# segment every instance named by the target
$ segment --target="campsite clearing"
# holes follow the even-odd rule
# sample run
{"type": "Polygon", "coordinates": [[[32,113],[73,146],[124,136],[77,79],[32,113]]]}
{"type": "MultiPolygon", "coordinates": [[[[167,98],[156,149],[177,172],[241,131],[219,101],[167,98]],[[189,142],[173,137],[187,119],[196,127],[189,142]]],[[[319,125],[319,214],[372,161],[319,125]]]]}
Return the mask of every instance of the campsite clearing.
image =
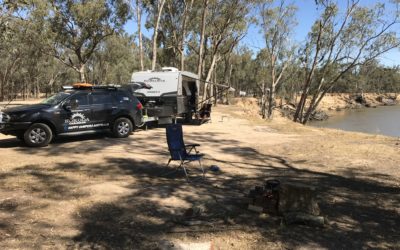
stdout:
{"type": "Polygon", "coordinates": [[[396,138],[306,127],[280,119],[269,122],[260,120],[252,114],[252,108],[240,106],[217,106],[212,115],[212,122],[198,126],[183,126],[185,141],[201,143],[200,151],[206,154],[204,166],[218,165],[220,172],[208,171],[205,180],[201,180],[196,163],[190,173],[192,182],[187,183],[182,172],[172,173],[173,167],[165,168],[169,157],[166,143],[164,127],[138,131],[126,139],[114,139],[105,134],[98,134],[60,138],[45,148],[29,148],[13,137],[0,135],[1,176],[0,183],[0,248],[124,248],[157,249],[164,240],[179,242],[210,242],[219,249],[243,249],[322,248],[349,249],[372,248],[400,248],[400,170],[398,164],[400,160],[400,141],[396,138]],[[316,228],[304,226],[284,226],[279,217],[267,216],[260,217],[243,206],[241,199],[254,185],[262,184],[267,179],[287,180],[316,186],[322,215],[329,219],[325,228],[316,228]],[[189,218],[185,213],[191,208],[202,211],[189,218]]]}

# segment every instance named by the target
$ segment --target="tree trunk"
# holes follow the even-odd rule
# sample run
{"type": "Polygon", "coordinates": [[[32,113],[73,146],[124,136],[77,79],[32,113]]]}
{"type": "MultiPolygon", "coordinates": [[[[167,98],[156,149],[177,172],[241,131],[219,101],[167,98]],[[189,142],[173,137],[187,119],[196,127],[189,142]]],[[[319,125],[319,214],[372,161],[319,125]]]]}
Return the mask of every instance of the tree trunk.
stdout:
{"type": "MultiPolygon", "coordinates": [[[[218,96],[218,91],[217,86],[214,85],[212,86],[213,92],[211,92],[211,96],[214,96],[214,106],[217,106],[218,96]]],[[[216,83],[217,81],[217,65],[215,65],[214,68],[214,78],[213,82],[216,83]]]]}
{"type": "Polygon", "coordinates": [[[25,80],[22,84],[22,99],[25,100],[26,87],[25,82],[25,80]]]}
{"type": "Polygon", "coordinates": [[[55,78],[52,77],[49,82],[49,84],[50,94],[54,93],[54,91],[55,87],[54,89],[55,78]]]}
{"type": "MultiPolygon", "coordinates": [[[[207,14],[208,0],[204,0],[202,17],[201,22],[201,30],[199,46],[198,68],[198,78],[201,79],[202,79],[202,74],[203,68],[202,70],[203,62],[204,44],[205,36],[205,32],[206,18],[207,14]]],[[[204,88],[204,90],[203,97],[205,92],[206,94],[206,88],[204,88]]]]}
{"type": "Polygon", "coordinates": [[[36,98],[36,100],[39,96],[39,94],[38,81],[36,80],[33,87],[34,91],[34,98],[36,98]]]}
{"type": "Polygon", "coordinates": [[[303,112],[306,101],[306,99],[308,94],[309,84],[311,83],[307,82],[304,85],[300,99],[300,100],[296,108],[296,112],[295,112],[293,121],[295,122],[299,121],[301,122],[303,112]]]}
{"type": "Polygon", "coordinates": [[[261,93],[262,91],[261,102],[261,114],[263,119],[265,119],[266,115],[266,85],[264,82],[262,85],[261,93]]]}
{"type": "Polygon", "coordinates": [[[165,2],[165,0],[159,0],[158,4],[156,5],[158,6],[157,11],[157,17],[155,18],[155,22],[153,36],[153,45],[152,50],[153,54],[152,61],[152,70],[154,71],[156,66],[157,56],[157,44],[158,30],[162,12],[165,2]]]}
{"type": "Polygon", "coordinates": [[[181,31],[182,35],[181,33],[180,50],[180,67],[181,71],[184,71],[185,59],[185,55],[184,51],[186,35],[186,23],[188,15],[192,8],[194,0],[191,0],[189,7],[186,3],[186,0],[185,3],[185,7],[182,19],[181,31]]]}
{"type": "MultiPolygon", "coordinates": [[[[225,62],[224,82],[225,85],[226,83],[229,87],[230,89],[231,85],[231,78],[233,67],[232,63],[231,65],[230,62],[230,56],[228,60],[228,61],[225,62]]],[[[223,94],[224,95],[224,99],[223,102],[225,105],[229,105],[229,89],[227,90],[225,90],[223,94]]]]}
{"type": "Polygon", "coordinates": [[[136,0],[136,7],[137,23],[138,27],[139,43],[139,53],[140,61],[141,71],[144,71],[144,66],[143,49],[142,33],[141,28],[141,16],[142,12],[140,6],[140,1],[138,0],[136,0]]]}
{"type": "Polygon", "coordinates": [[[210,82],[213,71],[215,67],[215,65],[217,61],[217,56],[215,53],[212,58],[212,61],[206,77],[204,87],[203,100],[206,100],[207,98],[208,86],[208,82],[210,82]]]}
{"type": "Polygon", "coordinates": [[[80,64],[79,70],[78,72],[80,77],[80,81],[81,83],[85,83],[86,82],[85,73],[85,64],[81,63],[83,64],[80,64]]]}
{"type": "Polygon", "coordinates": [[[5,87],[7,80],[8,71],[8,67],[6,67],[2,73],[2,78],[0,82],[1,83],[0,90],[0,101],[4,101],[5,99],[5,87]]]}
{"type": "Polygon", "coordinates": [[[275,90],[276,86],[275,84],[271,84],[270,91],[269,90],[268,106],[268,110],[267,117],[268,119],[272,119],[273,115],[273,110],[275,106],[275,90]]]}
{"type": "Polygon", "coordinates": [[[1,85],[1,89],[0,87],[1,91],[0,96],[0,101],[4,101],[4,83],[2,80],[0,83],[1,85]]]}

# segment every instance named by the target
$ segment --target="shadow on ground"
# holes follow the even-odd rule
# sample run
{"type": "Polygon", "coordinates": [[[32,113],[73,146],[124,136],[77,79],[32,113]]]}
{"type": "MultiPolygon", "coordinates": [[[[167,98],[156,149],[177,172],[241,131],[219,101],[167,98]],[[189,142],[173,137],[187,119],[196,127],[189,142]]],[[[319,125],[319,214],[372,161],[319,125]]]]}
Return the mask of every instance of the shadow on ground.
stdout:
{"type": "MultiPolygon", "coordinates": [[[[400,188],[387,186],[360,178],[349,178],[345,176],[301,170],[282,157],[260,154],[250,149],[261,165],[256,167],[255,175],[251,176],[225,173],[214,175],[209,173],[205,180],[193,178],[191,183],[185,183],[183,176],[166,175],[165,166],[151,162],[128,159],[108,158],[108,164],[119,167],[119,174],[135,176],[135,181],[128,187],[137,192],[112,203],[99,203],[80,211],[82,217],[77,218],[81,224],[80,233],[74,240],[81,246],[116,248],[157,248],[157,243],[160,238],[171,236],[178,237],[183,234],[194,239],[204,236],[209,239],[216,235],[237,232],[260,232],[262,236],[253,247],[268,246],[268,243],[279,241],[285,248],[294,248],[298,246],[323,247],[334,249],[389,248],[399,247],[399,232],[400,225],[399,214],[394,209],[400,205],[400,188]],[[319,188],[319,201],[322,212],[330,222],[325,228],[315,228],[303,226],[283,226],[279,218],[261,219],[255,214],[246,209],[240,198],[252,185],[262,183],[269,178],[276,178],[314,184],[319,188]],[[175,197],[195,207],[200,205],[204,211],[195,217],[188,217],[186,208],[169,207],[158,202],[159,198],[175,197]],[[193,220],[200,225],[187,225],[193,220]]],[[[223,162],[232,166],[244,164],[239,162],[223,162]]],[[[243,151],[235,148],[235,152],[250,151],[243,147],[243,151]]],[[[104,167],[102,174],[109,175],[104,167]]]]}
{"type": "MultiPolygon", "coordinates": [[[[208,156],[205,160],[208,165],[217,164],[221,169],[220,173],[207,172],[207,179],[201,180],[198,167],[193,165],[190,172],[191,183],[187,183],[181,171],[174,172],[172,167],[165,168],[168,157],[164,129],[155,129],[147,136],[139,136],[132,139],[111,139],[105,134],[90,135],[61,139],[45,148],[37,149],[22,147],[19,141],[12,139],[0,141],[0,148],[12,147],[26,156],[37,154],[44,157],[97,152],[105,152],[109,157],[102,163],[93,164],[70,161],[48,166],[29,165],[7,172],[0,173],[0,186],[4,192],[29,194],[33,198],[14,198],[0,203],[0,213],[2,220],[0,227],[1,234],[17,237],[18,222],[32,220],[32,212],[51,203],[90,198],[90,194],[82,186],[120,181],[129,192],[112,202],[95,202],[85,206],[79,206],[73,218],[78,231],[75,237],[66,239],[80,248],[101,248],[156,249],[160,239],[185,237],[210,240],[225,235],[235,238],[237,234],[252,233],[259,236],[256,241],[249,241],[248,248],[273,248],[270,242],[280,242],[277,248],[320,247],[335,249],[391,248],[400,248],[400,218],[398,210],[400,206],[400,187],[373,181],[373,177],[393,179],[389,176],[365,173],[362,167],[348,170],[342,173],[317,172],[301,168],[301,164],[311,164],[305,159],[294,162],[286,157],[264,154],[251,147],[241,147],[235,139],[214,139],[228,136],[221,133],[210,132],[206,134],[197,132],[187,135],[186,140],[201,143],[226,156],[223,160],[208,156]],[[248,211],[241,198],[255,185],[263,184],[267,178],[315,185],[318,189],[318,198],[322,213],[330,221],[325,228],[315,228],[304,226],[284,226],[278,217],[259,218],[257,214],[248,211]],[[112,152],[118,146],[127,152],[135,152],[124,158],[112,157],[112,152]],[[154,161],[140,160],[139,155],[154,155],[154,161]],[[196,213],[194,208],[199,208],[202,212],[196,213]],[[39,204],[35,199],[43,199],[39,204]],[[179,202],[174,205],[171,199],[179,202]]],[[[29,225],[30,235],[24,239],[33,240],[38,244],[45,242],[37,239],[44,228],[52,228],[50,224],[29,225]]]]}

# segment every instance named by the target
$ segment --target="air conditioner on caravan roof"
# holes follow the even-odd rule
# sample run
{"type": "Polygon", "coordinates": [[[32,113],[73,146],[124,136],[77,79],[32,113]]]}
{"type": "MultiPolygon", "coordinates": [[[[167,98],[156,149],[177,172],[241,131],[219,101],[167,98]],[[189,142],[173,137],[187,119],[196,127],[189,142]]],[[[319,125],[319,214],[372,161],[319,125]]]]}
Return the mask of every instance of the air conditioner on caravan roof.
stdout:
{"type": "Polygon", "coordinates": [[[162,67],[162,71],[166,71],[177,72],[179,71],[177,68],[173,67],[162,67]]]}

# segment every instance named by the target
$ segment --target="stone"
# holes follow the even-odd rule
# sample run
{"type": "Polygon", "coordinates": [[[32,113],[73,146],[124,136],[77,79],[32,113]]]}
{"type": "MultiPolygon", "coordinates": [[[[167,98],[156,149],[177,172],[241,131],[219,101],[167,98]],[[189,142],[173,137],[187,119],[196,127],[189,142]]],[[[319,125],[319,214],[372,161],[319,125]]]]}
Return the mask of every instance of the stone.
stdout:
{"type": "Polygon", "coordinates": [[[395,95],[394,97],[388,96],[390,97],[383,96],[379,96],[375,99],[380,102],[385,106],[389,106],[398,104],[397,103],[397,100],[396,102],[397,97],[395,95]]]}

